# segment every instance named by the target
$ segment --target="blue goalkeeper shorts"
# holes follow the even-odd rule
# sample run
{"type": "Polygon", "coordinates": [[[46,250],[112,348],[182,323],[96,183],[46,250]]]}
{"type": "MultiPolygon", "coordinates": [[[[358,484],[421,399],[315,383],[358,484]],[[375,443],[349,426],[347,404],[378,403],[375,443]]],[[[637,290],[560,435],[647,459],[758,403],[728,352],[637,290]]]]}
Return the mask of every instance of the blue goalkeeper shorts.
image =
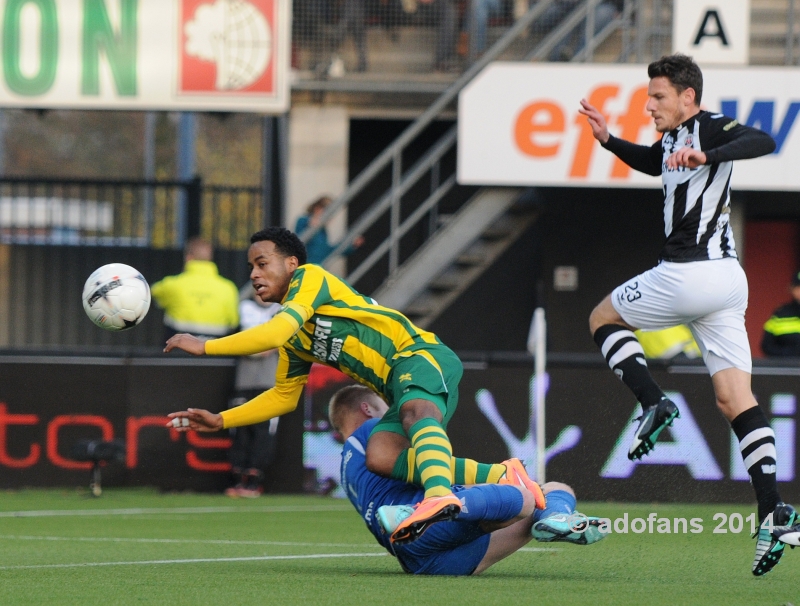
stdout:
{"type": "Polygon", "coordinates": [[[394,547],[396,557],[405,571],[414,574],[466,576],[473,573],[487,552],[491,535],[481,528],[481,522],[504,522],[516,517],[523,509],[523,495],[516,487],[505,485],[479,485],[469,487],[457,486],[452,489],[462,502],[462,510],[457,519],[453,521],[435,523],[416,540],[407,544],[394,547]]]}

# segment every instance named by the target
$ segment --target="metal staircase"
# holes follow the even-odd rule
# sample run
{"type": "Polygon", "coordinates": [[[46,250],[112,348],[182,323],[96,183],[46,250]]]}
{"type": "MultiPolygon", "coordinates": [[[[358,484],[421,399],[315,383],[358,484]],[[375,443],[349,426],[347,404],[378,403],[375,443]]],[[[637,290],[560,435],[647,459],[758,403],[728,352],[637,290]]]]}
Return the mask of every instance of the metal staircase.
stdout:
{"type": "Polygon", "coordinates": [[[482,188],[457,214],[445,219],[444,225],[389,278],[373,295],[382,305],[401,310],[422,328],[426,328],[484,272],[490,267],[509,246],[526,231],[536,218],[537,210],[518,203],[523,190],[518,188],[482,188]]]}
{"type": "MultiPolygon", "coordinates": [[[[530,26],[555,0],[539,0],[478,60],[474,63],[386,149],[352,181],[347,190],[327,208],[320,226],[306,230],[300,237],[306,242],[337,213],[370,194],[374,200],[352,225],[324,265],[349,247],[355,238],[378,226],[388,226],[388,235],[344,278],[359,288],[359,280],[385,269],[381,276],[382,284],[370,293],[382,304],[404,311],[423,327],[428,326],[537,219],[537,209],[518,203],[523,189],[498,187],[482,188],[468,198],[469,189],[456,184],[455,169],[456,126],[452,127],[418,159],[409,160],[409,149],[423,131],[452,106],[460,91],[492,61],[497,59],[538,60],[591,11],[599,0],[581,2],[564,24],[543,37],[533,48],[520,44],[530,26]]],[[[591,60],[593,52],[610,35],[630,29],[631,10],[627,11],[597,35],[587,37],[586,51],[579,59],[591,60]]],[[[626,58],[631,50],[624,47],[620,57],[626,58]]]]}

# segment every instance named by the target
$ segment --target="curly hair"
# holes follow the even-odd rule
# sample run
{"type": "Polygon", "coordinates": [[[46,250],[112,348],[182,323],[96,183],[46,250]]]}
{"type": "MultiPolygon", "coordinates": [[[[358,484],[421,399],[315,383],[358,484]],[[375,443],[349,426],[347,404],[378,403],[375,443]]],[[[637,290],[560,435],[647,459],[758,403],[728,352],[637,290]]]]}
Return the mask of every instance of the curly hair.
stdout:
{"type": "Polygon", "coordinates": [[[307,264],[307,254],[305,245],[296,234],[282,227],[269,227],[253,234],[250,239],[251,244],[262,241],[270,241],[274,243],[276,250],[286,257],[293,256],[297,258],[299,266],[307,264]]]}
{"type": "Polygon", "coordinates": [[[648,76],[652,79],[658,77],[666,77],[679,94],[690,87],[695,91],[695,103],[698,107],[701,101],[703,89],[703,76],[699,67],[692,58],[683,54],[678,53],[673,55],[664,56],[648,65],[648,76]]]}

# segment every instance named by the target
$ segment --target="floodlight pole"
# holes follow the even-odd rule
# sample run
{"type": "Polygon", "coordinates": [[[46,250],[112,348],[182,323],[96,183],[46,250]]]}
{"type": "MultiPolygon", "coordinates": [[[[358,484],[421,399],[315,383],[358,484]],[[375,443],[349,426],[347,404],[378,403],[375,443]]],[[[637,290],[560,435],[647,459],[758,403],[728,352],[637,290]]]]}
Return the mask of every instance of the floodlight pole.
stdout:
{"type": "Polygon", "coordinates": [[[546,327],[545,312],[543,308],[539,307],[534,312],[529,332],[527,347],[528,351],[534,358],[534,389],[533,398],[534,414],[531,420],[532,428],[535,438],[536,460],[536,479],[539,484],[545,484],[546,451],[545,416],[546,374],[546,327]]]}

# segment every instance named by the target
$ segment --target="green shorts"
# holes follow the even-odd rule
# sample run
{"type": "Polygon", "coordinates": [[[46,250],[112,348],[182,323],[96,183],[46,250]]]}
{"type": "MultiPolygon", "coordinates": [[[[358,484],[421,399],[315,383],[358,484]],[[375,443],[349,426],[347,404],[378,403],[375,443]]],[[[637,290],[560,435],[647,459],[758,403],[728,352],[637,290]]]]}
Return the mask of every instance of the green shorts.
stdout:
{"type": "Polygon", "coordinates": [[[463,374],[463,365],[455,353],[444,345],[430,345],[425,347],[398,353],[393,359],[393,365],[386,384],[386,393],[389,409],[378,424],[377,423],[370,434],[380,431],[389,431],[406,436],[400,418],[400,408],[407,401],[418,398],[431,401],[438,407],[443,416],[442,424],[445,428],[456,409],[458,401],[458,385],[463,374]]]}

